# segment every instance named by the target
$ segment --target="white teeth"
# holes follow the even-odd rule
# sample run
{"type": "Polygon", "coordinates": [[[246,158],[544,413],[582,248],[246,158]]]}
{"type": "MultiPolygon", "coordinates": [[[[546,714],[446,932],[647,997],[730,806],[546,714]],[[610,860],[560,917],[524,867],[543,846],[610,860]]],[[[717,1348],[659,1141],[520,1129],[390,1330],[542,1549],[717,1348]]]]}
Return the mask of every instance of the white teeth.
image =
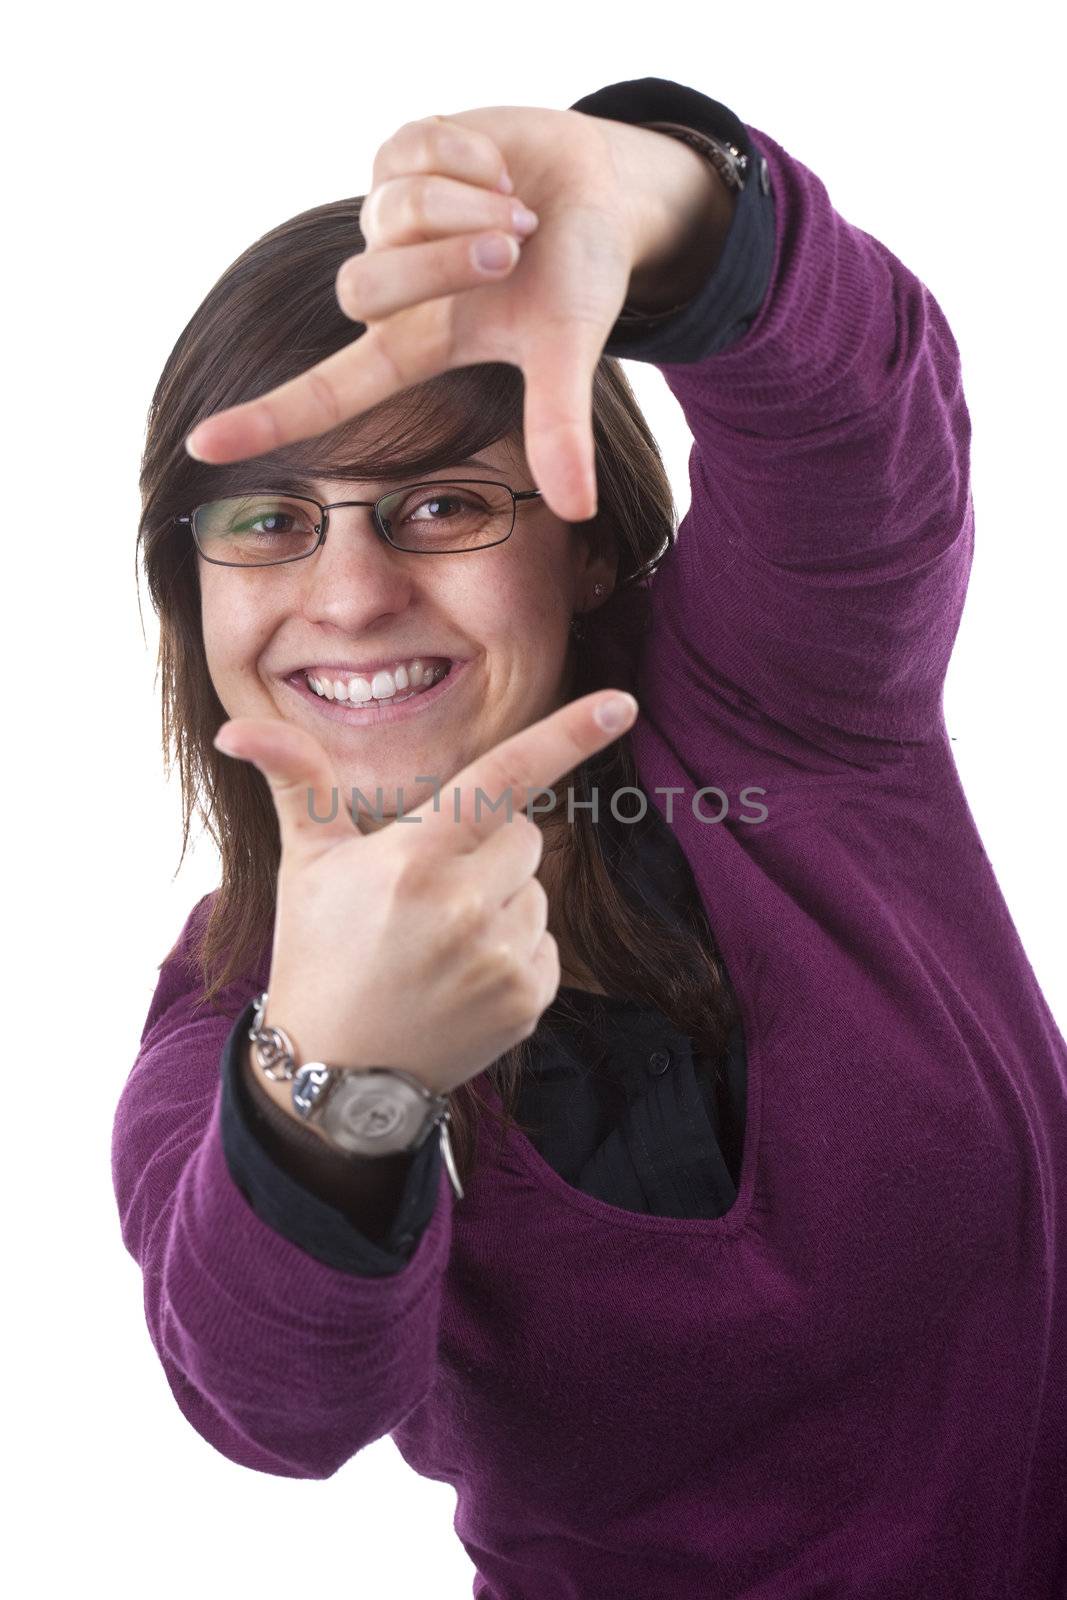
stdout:
{"type": "Polygon", "coordinates": [[[413,694],[436,683],[448,670],[447,664],[431,664],[417,658],[407,663],[399,663],[393,671],[381,670],[375,673],[370,681],[365,677],[353,676],[348,680],[320,678],[306,674],[306,681],[313,692],[329,700],[359,705],[396,698],[408,698],[413,694]]]}

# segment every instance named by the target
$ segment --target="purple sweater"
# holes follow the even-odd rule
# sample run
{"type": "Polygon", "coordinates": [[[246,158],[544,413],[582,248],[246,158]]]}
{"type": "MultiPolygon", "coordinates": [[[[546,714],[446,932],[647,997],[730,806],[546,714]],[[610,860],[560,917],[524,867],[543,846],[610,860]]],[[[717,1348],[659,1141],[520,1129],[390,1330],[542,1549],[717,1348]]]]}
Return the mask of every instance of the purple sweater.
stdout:
{"type": "Polygon", "coordinates": [[[494,1135],[461,1203],[442,1172],[435,1216],[403,1272],[373,1279],[329,1268],[261,1222],[231,1178],[219,1133],[220,1055],[256,979],[233,986],[225,1016],[197,1010],[198,980],[187,958],[197,914],[163,972],[114,1124],[113,1168],[125,1244],[143,1269],[148,1329],[181,1412],[219,1452],[257,1472],[322,1479],[388,1433],[415,1471],[456,1488],[456,1530],[477,1569],[480,1600],[994,1600],[1063,1600],[1067,1579],[1067,1048],[1041,993],[962,793],[942,715],[942,687],[974,553],[967,414],[956,344],[935,299],[886,247],[836,213],[819,178],[753,127],[777,202],[773,277],[755,322],[736,345],[693,363],[660,365],[692,431],[691,507],[652,588],[654,622],[636,682],[641,714],[631,736],[643,790],[677,830],[742,1008],[749,1067],[746,1138],[738,1201],[713,1221],[631,1213],[573,1188],[516,1132],[497,1161],[494,1135]]]}

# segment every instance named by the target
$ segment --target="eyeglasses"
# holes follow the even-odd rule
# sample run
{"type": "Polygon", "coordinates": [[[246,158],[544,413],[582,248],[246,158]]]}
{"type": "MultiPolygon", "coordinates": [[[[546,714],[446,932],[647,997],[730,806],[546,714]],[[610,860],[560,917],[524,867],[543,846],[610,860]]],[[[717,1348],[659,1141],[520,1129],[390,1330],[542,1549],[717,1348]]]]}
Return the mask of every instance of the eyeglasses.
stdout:
{"type": "Polygon", "coordinates": [[[273,490],[244,492],[199,505],[191,514],[174,518],[176,522],[190,525],[197,549],[207,562],[229,566],[265,566],[307,559],[326,540],[329,511],[346,506],[371,506],[375,532],[396,549],[423,554],[458,553],[491,547],[508,539],[513,531],[517,502],[541,496],[540,489],[515,491],[505,483],[482,480],[440,480],[397,488],[374,501],[354,500],[324,505],[311,498],[273,490]]]}

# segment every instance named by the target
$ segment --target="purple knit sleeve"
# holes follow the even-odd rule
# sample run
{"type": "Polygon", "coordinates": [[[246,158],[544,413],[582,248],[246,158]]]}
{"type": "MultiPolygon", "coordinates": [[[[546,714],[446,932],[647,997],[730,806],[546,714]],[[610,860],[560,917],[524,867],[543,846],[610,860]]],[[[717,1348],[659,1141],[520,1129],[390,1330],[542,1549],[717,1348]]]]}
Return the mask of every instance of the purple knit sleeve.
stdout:
{"type": "Polygon", "coordinates": [[[187,1420],[219,1453],[254,1470],[288,1477],[327,1478],[366,1445],[389,1433],[419,1403],[431,1383],[443,1280],[451,1244],[452,1191],[443,1167],[437,1209],[405,1269],[390,1276],[362,1277],[323,1264],[261,1221],[239,1190],[227,1165],[220,1132],[221,1054],[234,1021],[253,993],[253,983],[234,984],[206,1008],[188,950],[206,901],[199,902],[162,968],[137,1057],[118,1102],[112,1133],[112,1172],[124,1243],[142,1270],[147,1327],[175,1400],[187,1420]]]}
{"type": "Polygon", "coordinates": [[[717,700],[745,720],[768,719],[837,757],[865,764],[938,735],[944,678],[961,617],[974,547],[969,468],[970,424],[956,343],[934,295],[885,245],[838,214],[822,181],[764,132],[745,125],[767,162],[775,204],[775,253],[770,283],[754,320],[739,341],[703,359],[656,364],[684,412],[694,442],[690,457],[691,503],[675,546],[651,585],[656,639],[643,697],[664,730],[692,743],[693,705],[717,700]]]}

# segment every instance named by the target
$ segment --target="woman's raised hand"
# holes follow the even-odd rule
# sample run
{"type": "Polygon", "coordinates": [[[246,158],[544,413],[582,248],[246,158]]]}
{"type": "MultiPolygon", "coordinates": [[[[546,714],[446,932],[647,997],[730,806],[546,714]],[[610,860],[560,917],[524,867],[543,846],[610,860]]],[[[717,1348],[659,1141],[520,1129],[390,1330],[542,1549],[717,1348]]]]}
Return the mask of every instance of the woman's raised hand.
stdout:
{"type": "Polygon", "coordinates": [[[336,778],[326,752],[310,732],[280,719],[236,718],[224,725],[215,740],[220,750],[256,765],[270,785],[282,839],[266,1021],[288,1032],[300,1057],[340,1066],[390,1066],[407,1071],[438,1093],[449,1093],[531,1033],[558,991],[561,973],[556,940],[547,931],[548,901],[537,874],[543,847],[542,830],[525,814],[535,797],[631,727],[636,706],[632,696],[601,690],[579,698],[503,741],[456,774],[442,793],[380,830],[363,836],[338,798],[336,778]],[[619,698],[625,719],[608,731],[597,722],[596,712],[619,698]]]}
{"type": "Polygon", "coordinates": [[[550,509],[565,520],[580,521],[596,513],[591,384],[595,368],[624,302],[647,211],[632,172],[623,179],[617,124],[576,112],[524,107],[491,107],[406,123],[378,149],[360,219],[367,248],[344,261],[337,276],[338,304],[367,331],[342,350],[266,394],[201,421],[186,443],[190,453],[212,464],[241,460],[326,431],[389,398],[446,370],[484,362],[504,362],[519,366],[525,377],[524,446],[532,474],[550,509]],[[539,223],[522,245],[511,208],[518,200],[536,213],[539,223]],[[498,268],[480,265],[476,250],[485,242],[505,248],[507,257],[498,268]]]}

